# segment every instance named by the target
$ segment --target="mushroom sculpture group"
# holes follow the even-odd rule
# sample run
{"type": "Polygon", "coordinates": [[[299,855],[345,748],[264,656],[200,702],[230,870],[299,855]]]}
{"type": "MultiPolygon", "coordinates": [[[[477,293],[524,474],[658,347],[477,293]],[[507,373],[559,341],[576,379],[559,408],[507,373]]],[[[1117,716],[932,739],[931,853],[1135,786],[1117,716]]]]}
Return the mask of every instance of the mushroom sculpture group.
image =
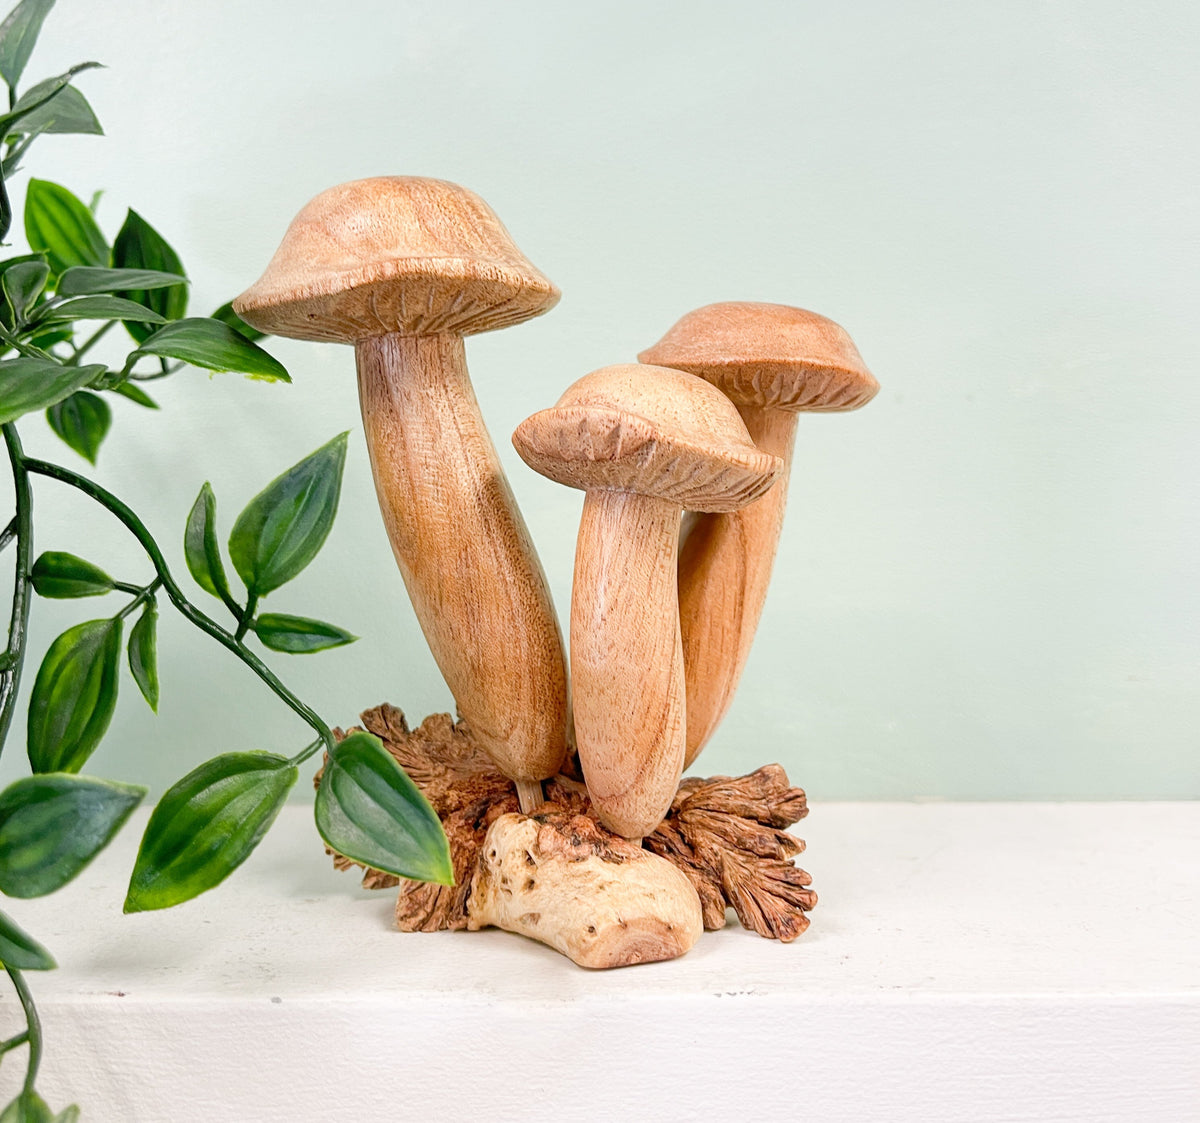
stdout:
{"type": "Polygon", "coordinates": [[[242,318],[269,334],[354,344],[364,428],[384,524],[421,627],[473,740],[515,785],[522,813],[497,816],[480,860],[473,927],[492,922],[541,939],[588,966],[609,966],[671,957],[687,950],[700,932],[700,902],[687,878],[662,871],[667,860],[639,847],[672,808],[683,770],[697,757],[729,706],[761,613],[781,525],[797,412],[855,409],[879,389],[846,332],[811,312],[772,304],[716,303],[686,315],[635,363],[602,368],[571,384],[555,406],[527,418],[512,437],[519,455],[536,471],[586,493],[578,539],[570,620],[570,687],[559,626],[543,572],[480,413],[467,372],[463,337],[515,324],[551,309],[560,293],[520,252],[490,208],[471,192],[443,180],[384,176],[342,185],[315,197],[294,220],[262,278],[234,303],[242,318]],[[542,782],[557,774],[575,743],[589,800],[599,821],[614,835],[612,854],[582,856],[558,846],[553,880],[526,878],[536,910],[509,883],[505,863],[538,861],[528,816],[543,802],[542,782]]]}

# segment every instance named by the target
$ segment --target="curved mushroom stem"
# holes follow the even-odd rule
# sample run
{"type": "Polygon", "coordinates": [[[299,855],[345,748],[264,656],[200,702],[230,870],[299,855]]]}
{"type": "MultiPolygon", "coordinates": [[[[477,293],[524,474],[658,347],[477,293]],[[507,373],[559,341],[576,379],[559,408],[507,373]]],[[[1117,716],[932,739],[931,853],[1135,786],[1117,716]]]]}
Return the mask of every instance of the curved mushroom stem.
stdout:
{"type": "Polygon", "coordinates": [[[784,471],[764,497],[733,513],[699,515],[683,543],[679,563],[679,606],[686,681],[687,725],[685,767],[690,766],[715,731],[731,703],[752,644],[768,588],[785,510],[797,419],[795,412],[738,406],[752,441],[762,450],[784,459],[784,471]]]}
{"type": "Polygon", "coordinates": [[[393,551],[428,644],[472,733],[509,777],[524,782],[526,801],[536,801],[537,781],[553,775],[565,757],[567,716],[566,670],[561,636],[543,572],[479,410],[467,372],[463,338],[455,335],[410,336],[390,334],[358,342],[356,349],[362,415],[378,497],[393,551]]]}
{"type": "Polygon", "coordinates": [[[576,555],[571,616],[571,671],[576,741],[588,790],[602,822],[611,830],[634,840],[658,826],[669,808],[682,771],[685,742],[685,695],[677,594],[678,541],[681,509],[676,503],[625,492],[590,491],[584,503],[576,555]]]}

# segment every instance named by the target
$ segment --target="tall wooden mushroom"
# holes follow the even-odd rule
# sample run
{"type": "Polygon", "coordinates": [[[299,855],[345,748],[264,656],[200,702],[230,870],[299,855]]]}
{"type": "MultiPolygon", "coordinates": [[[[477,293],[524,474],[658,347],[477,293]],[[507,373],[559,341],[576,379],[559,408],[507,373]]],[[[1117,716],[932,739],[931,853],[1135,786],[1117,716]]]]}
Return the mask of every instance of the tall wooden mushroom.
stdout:
{"type": "Polygon", "coordinates": [[[639,839],[660,824],[674,797],[684,762],[686,715],[677,585],[679,527],[682,509],[716,512],[737,510],[761,496],[783,468],[780,459],[755,447],[731,402],[710,384],[687,373],[632,364],[603,368],[582,378],[565,392],[555,407],[533,415],[519,426],[512,440],[523,459],[539,473],[586,492],[577,545],[570,631],[575,735],[587,787],[601,821],[617,834],[639,839]]]}
{"type": "Polygon", "coordinates": [[[567,686],[561,636],[546,580],[479,410],[467,371],[463,337],[519,323],[553,307],[560,292],[524,258],[492,210],[478,196],[449,182],[415,177],[381,177],[336,186],[313,199],[293,221],[261,279],[233,302],[238,315],[265,332],[302,339],[354,344],[363,420],[378,496],[392,548],[429,646],[472,733],[518,786],[526,810],[540,799],[539,781],[556,773],[566,752],[567,686]]]}
{"type": "Polygon", "coordinates": [[[691,764],[715,730],[731,702],[754,637],[767,590],[784,514],[798,413],[854,410],[868,403],[880,388],[845,330],[827,318],[798,308],[764,303],[718,303],[688,313],[656,344],[639,354],[640,362],[679,369],[707,379],[735,403],[756,446],[782,459],[786,467],[779,482],[763,501],[733,513],[701,516],[688,533],[680,555],[679,594],[688,714],[686,765],[691,764]]]}

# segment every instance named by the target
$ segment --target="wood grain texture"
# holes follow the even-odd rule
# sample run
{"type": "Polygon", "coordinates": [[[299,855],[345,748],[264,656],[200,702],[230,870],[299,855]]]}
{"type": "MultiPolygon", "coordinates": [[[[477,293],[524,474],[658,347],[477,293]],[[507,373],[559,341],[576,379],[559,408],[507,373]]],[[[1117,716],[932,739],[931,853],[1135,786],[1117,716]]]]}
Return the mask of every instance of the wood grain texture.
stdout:
{"type": "Polygon", "coordinates": [[[683,660],[677,604],[678,533],[681,508],[670,501],[623,492],[594,491],[585,500],[576,555],[571,614],[571,667],[576,743],[587,787],[602,822],[618,834],[637,839],[652,831],[667,813],[683,768],[686,722],[683,660]]]}
{"type": "Polygon", "coordinates": [[[293,221],[262,277],[233,303],[240,316],[263,331],[301,339],[353,342],[388,333],[467,335],[509,326],[547,311],[559,300],[559,291],[521,253],[493,211],[477,195],[453,183],[429,178],[392,176],[360,180],[328,189],[308,203],[293,221]]]}
{"type": "Polygon", "coordinates": [[[566,751],[568,699],[561,636],[543,572],[480,414],[467,373],[462,336],[515,324],[547,311],[559,298],[558,290],[523,256],[493,211],[477,195],[451,182],[417,177],[389,176],[361,180],[328,189],[308,203],[291,224],[262,277],[233,302],[240,316],[263,331],[296,338],[356,343],[360,396],[367,442],[385,526],[423,631],[463,715],[506,773],[522,784],[522,803],[537,802],[537,781],[556,772],[566,751]]]}
{"type": "Polygon", "coordinates": [[[463,339],[454,335],[423,337],[394,334],[361,341],[356,348],[363,421],[381,510],[395,556],[425,636],[465,721],[509,777],[532,782],[556,773],[566,752],[567,690],[562,641],[545,577],[483,421],[466,370],[463,339]]]}
{"type": "Polygon", "coordinates": [[[681,510],[732,511],[751,503],[769,489],[782,469],[782,460],[756,448],[730,399],[706,381],[682,371],[628,363],[594,371],[570,386],[553,408],[537,413],[518,426],[512,441],[523,459],[542,474],[587,491],[577,546],[571,620],[571,663],[575,737],[584,776],[602,823],[626,837],[641,837],[661,822],[682,772],[686,719],[677,584],[681,510]]]}
{"type": "Polygon", "coordinates": [[[785,511],[796,427],[796,414],[787,411],[747,409],[741,411],[752,439],[761,450],[782,458],[786,468],[774,486],[760,499],[741,510],[724,515],[698,513],[680,546],[679,599],[688,711],[685,768],[694,762],[721,722],[731,704],[754,639],[769,586],[785,511]]]}
{"type": "Polygon", "coordinates": [[[582,967],[604,969],[672,959],[689,951],[704,930],[699,896],[689,880],[675,865],[629,841],[603,830],[592,817],[568,812],[548,812],[530,816],[503,814],[489,827],[467,905],[469,930],[494,926],[547,943],[582,967]]]}
{"type": "Polygon", "coordinates": [[[688,707],[686,766],[690,766],[712,736],[731,703],[754,638],[766,596],[783,520],[798,412],[828,412],[858,409],[876,395],[879,386],[844,329],[829,319],[805,310],[777,304],[731,302],[705,306],[682,317],[657,344],[638,355],[645,364],[678,368],[708,380],[734,401],[757,447],[782,459],[785,466],[779,482],[763,499],[734,513],[701,515],[690,520],[681,551],[679,589],[688,707]]]}
{"type": "MultiPolygon", "coordinates": [[[[665,819],[642,840],[642,847],[670,862],[691,884],[700,901],[703,926],[711,930],[725,927],[728,907],[734,908],[743,926],[766,938],[789,942],[808,928],[807,912],[818,902],[809,875],[793,863],[805,844],[785,830],[808,815],[805,791],[791,786],[782,766],[763,766],[744,777],[688,778],[681,783],[665,819]]],[[[431,715],[411,731],[400,709],[385,704],[364,712],[360,718],[420,788],[442,821],[450,846],[456,884],[449,886],[412,881],[371,869],[364,871],[362,884],[371,890],[399,886],[395,921],[402,931],[462,930],[470,926],[471,902],[481,864],[497,860],[486,853],[489,830],[501,817],[512,818],[518,806],[514,786],[477,745],[464,724],[445,714],[431,715]]],[[[598,824],[596,811],[584,784],[561,774],[545,782],[545,800],[529,817],[557,833],[545,839],[549,849],[578,858],[597,854],[614,867],[626,863],[627,846],[598,824]]],[[[563,882],[563,898],[573,898],[572,915],[586,917],[592,895],[586,876],[563,882]]],[[[507,887],[515,898],[526,886],[509,875],[507,887]]],[[[358,864],[334,854],[335,867],[349,870],[358,864]]],[[[612,898],[597,901],[598,914],[605,914],[612,898]]],[[[513,914],[518,924],[527,908],[513,914]]],[[[662,917],[662,912],[648,911],[644,915],[662,917]]],[[[620,880],[621,870],[606,871],[620,880]]],[[[639,874],[632,880],[645,887],[639,874]]]]}

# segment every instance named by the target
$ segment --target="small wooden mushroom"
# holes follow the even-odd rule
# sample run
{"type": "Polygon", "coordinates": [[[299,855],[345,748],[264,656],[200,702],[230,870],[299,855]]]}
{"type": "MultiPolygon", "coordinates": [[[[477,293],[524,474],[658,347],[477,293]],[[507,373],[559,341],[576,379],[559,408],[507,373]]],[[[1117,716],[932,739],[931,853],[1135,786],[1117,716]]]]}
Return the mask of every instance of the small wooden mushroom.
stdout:
{"type": "Polygon", "coordinates": [[[719,303],[693,311],[676,323],[658,343],[638,355],[642,363],[681,369],[708,380],[726,394],[738,408],[752,441],[763,451],[782,458],[785,468],[780,480],[763,501],[732,513],[700,516],[691,527],[680,551],[679,594],[688,714],[686,766],[692,763],[714,732],[730,704],[751,647],[767,591],[783,519],[798,413],[855,410],[870,401],[880,388],[846,332],[832,320],[798,308],[763,303],[719,303]]]}
{"type": "Polygon", "coordinates": [[[233,303],[239,315],[262,331],[303,339],[355,344],[363,422],[380,504],[396,559],[430,648],[475,736],[522,792],[523,807],[540,801],[538,781],[554,774],[565,756],[567,723],[566,667],[561,635],[542,569],[481,416],[466,368],[464,336],[516,324],[550,309],[560,297],[557,289],[523,257],[491,209],[478,196],[449,182],[413,177],[381,177],[341,185],[318,195],[297,215],[261,279],[233,303]]]}
{"type": "Polygon", "coordinates": [[[512,438],[521,457],[540,474],[586,491],[577,545],[570,628],[572,692],[576,739],[587,787],[602,822],[616,833],[637,840],[655,828],[669,808],[683,767],[686,729],[685,695],[677,593],[678,544],[681,510],[733,511],[753,502],[767,490],[783,467],[779,458],[754,447],[732,403],[710,384],[685,372],[634,365],[606,367],[582,378],[566,391],[555,408],[535,414],[520,425],[512,438]]]}

